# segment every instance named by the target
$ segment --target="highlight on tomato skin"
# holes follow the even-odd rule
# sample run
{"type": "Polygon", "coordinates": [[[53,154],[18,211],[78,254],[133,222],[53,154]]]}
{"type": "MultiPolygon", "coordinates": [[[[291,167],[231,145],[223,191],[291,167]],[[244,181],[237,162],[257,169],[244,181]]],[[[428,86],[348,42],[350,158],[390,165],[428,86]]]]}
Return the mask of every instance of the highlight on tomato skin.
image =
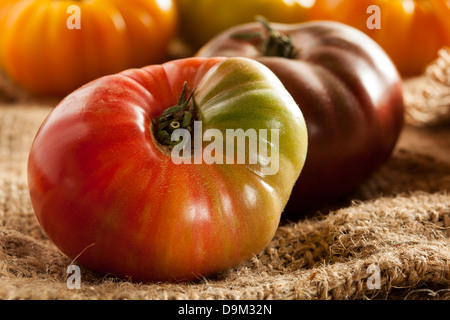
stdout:
{"type": "Polygon", "coordinates": [[[390,58],[381,47],[361,31],[342,23],[330,21],[314,21],[296,24],[271,23],[260,17],[260,22],[245,24],[228,29],[211,40],[195,54],[200,57],[224,56],[229,57],[243,56],[253,59],[267,66],[282,82],[297,103],[305,118],[308,131],[308,156],[303,170],[294,188],[290,199],[285,209],[284,216],[300,216],[349,194],[374,173],[388,160],[403,128],[404,112],[402,80],[398,71],[390,58]]]}
{"type": "Polygon", "coordinates": [[[0,67],[11,80],[20,87],[35,95],[63,97],[88,82],[104,75],[116,73],[128,68],[143,67],[150,64],[161,63],[168,58],[167,50],[177,31],[178,15],[174,0],[74,0],[64,1],[42,0],[2,0],[0,4],[0,67]]]}
{"type": "MultiPolygon", "coordinates": [[[[40,224],[47,235],[62,252],[86,267],[136,281],[186,281],[208,276],[237,265],[264,249],[275,234],[281,215],[305,161],[307,146],[307,132],[303,116],[292,97],[273,73],[259,62],[245,58],[214,58],[181,59],[139,69],[130,69],[92,81],[66,97],[47,117],[36,134],[28,159],[28,181],[32,205],[40,224]],[[173,161],[174,149],[161,133],[173,127],[186,129],[202,124],[200,152],[203,160],[194,153],[182,162],[173,161]],[[247,134],[248,148],[233,140],[232,158],[228,155],[229,145],[220,150],[215,139],[240,130],[247,134]],[[276,172],[264,174],[275,154],[279,163],[276,172]],[[249,161],[238,162],[238,151],[244,149],[248,158],[258,159],[254,164],[249,161]],[[207,162],[205,156],[213,143],[215,147],[213,154],[217,162],[207,162]],[[254,132],[271,132],[260,140],[254,132]],[[262,146],[270,147],[270,152],[261,153],[262,146]],[[256,150],[250,147],[255,142],[260,145],[256,150]]],[[[197,141],[198,136],[194,135],[191,140],[197,141]]]]}

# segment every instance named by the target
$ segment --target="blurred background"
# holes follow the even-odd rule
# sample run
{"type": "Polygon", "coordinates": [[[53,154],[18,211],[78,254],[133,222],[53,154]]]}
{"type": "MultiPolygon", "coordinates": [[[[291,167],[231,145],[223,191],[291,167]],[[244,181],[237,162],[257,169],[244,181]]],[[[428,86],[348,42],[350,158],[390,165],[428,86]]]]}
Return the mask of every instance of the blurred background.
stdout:
{"type": "Polygon", "coordinates": [[[87,82],[103,75],[119,72],[124,69],[158,63],[171,59],[191,56],[209,40],[228,28],[255,20],[255,15],[261,15],[271,22],[288,23],[299,23],[315,20],[336,20],[352,26],[366,33],[381,45],[392,59],[403,76],[410,77],[423,74],[427,66],[437,59],[439,50],[450,45],[450,0],[231,0],[120,0],[60,1],[38,0],[0,0],[0,7],[0,94],[7,100],[18,94],[17,87],[27,94],[42,96],[62,97],[87,82]]]}

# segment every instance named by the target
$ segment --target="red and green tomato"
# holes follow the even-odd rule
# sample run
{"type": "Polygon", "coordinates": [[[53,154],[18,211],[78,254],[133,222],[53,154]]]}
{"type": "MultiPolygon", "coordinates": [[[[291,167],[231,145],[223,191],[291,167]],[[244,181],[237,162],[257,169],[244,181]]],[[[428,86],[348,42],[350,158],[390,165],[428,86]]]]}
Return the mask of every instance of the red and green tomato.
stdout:
{"type": "MultiPolygon", "coordinates": [[[[28,176],[31,200],[39,222],[48,236],[65,254],[92,269],[139,281],[178,281],[196,279],[234,266],[262,250],[274,236],[281,215],[304,163],[307,147],[307,133],[303,117],[294,100],[270,70],[254,60],[243,58],[188,58],[105,76],[87,84],[65,98],[48,116],[37,133],[29,155],[28,176]],[[196,120],[201,122],[204,133],[211,129],[226,136],[228,130],[279,130],[279,145],[268,148],[278,155],[279,165],[276,174],[267,174],[270,158],[258,152],[257,163],[208,163],[192,155],[190,163],[175,163],[170,147],[160,141],[158,132],[163,112],[173,106],[177,106],[186,83],[186,94],[194,92],[192,101],[196,107],[196,120]]],[[[203,136],[202,151],[213,143],[203,136]]],[[[229,154],[217,154],[217,148],[215,156],[229,158],[229,154]]]]}

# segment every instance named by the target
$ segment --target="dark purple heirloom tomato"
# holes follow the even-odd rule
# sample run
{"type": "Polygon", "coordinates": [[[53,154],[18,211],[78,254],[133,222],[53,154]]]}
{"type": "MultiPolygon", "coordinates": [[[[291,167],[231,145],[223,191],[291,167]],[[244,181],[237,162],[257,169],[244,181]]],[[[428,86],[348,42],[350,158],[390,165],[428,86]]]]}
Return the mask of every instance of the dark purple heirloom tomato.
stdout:
{"type": "Polygon", "coordinates": [[[208,42],[196,55],[204,57],[225,56],[242,56],[255,59],[270,68],[279,78],[298,104],[305,118],[308,130],[308,153],[305,166],[295,186],[285,211],[289,213],[300,212],[317,207],[349,193],[376,171],[390,156],[403,126],[404,112],[401,78],[396,68],[383,49],[367,36],[354,28],[340,23],[328,21],[315,21],[292,25],[268,23],[262,19],[261,23],[252,23],[238,26],[227,30],[208,42]]]}

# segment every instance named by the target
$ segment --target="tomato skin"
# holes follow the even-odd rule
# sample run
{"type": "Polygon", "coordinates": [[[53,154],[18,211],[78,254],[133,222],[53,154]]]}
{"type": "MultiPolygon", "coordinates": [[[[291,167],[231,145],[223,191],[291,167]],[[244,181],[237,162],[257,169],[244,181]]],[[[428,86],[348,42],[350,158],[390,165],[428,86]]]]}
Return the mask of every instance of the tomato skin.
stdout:
{"type": "Polygon", "coordinates": [[[28,177],[31,200],[39,222],[50,239],[68,256],[93,269],[138,281],[177,281],[195,279],[236,265],[264,248],[274,235],[282,212],[305,160],[307,136],[304,120],[294,101],[276,77],[264,66],[249,59],[201,58],[190,58],[144,68],[127,70],[119,74],[104,77],[87,84],[64,99],[49,115],[37,133],[30,152],[28,164],[28,177]],[[165,109],[177,103],[185,80],[191,89],[197,88],[194,96],[199,108],[204,129],[215,128],[224,132],[228,128],[267,128],[278,127],[280,131],[280,167],[277,174],[264,176],[261,172],[263,165],[215,164],[176,164],[157,144],[150,129],[152,122],[165,109]]]}
{"type": "Polygon", "coordinates": [[[381,45],[391,58],[403,76],[413,76],[423,73],[427,65],[437,58],[439,50],[445,46],[450,46],[450,0],[363,0],[358,1],[348,0],[318,0],[310,12],[310,19],[321,20],[335,20],[352,26],[364,32],[381,45]],[[379,8],[380,28],[371,29],[367,27],[367,21],[374,12],[367,13],[367,9],[374,5],[379,8]]]}
{"type": "Polygon", "coordinates": [[[291,34],[297,49],[296,54],[292,59],[277,57],[268,57],[263,55],[260,38],[249,40],[236,39],[235,34],[252,34],[265,31],[259,23],[250,23],[227,30],[206,44],[196,55],[204,57],[221,56],[243,56],[255,59],[267,66],[276,74],[294,98],[305,117],[308,130],[308,156],[303,170],[296,184],[285,210],[287,214],[297,214],[313,209],[347,194],[353,190],[383,164],[389,157],[395,145],[403,125],[404,113],[401,79],[394,65],[381,48],[367,36],[355,29],[336,22],[310,22],[298,24],[271,24],[272,28],[284,34],[291,34]]]}
{"type": "Polygon", "coordinates": [[[255,21],[255,15],[261,15],[272,21],[283,23],[291,23],[305,21],[309,15],[310,6],[307,1],[300,1],[272,0],[228,0],[224,1],[210,0],[177,0],[180,13],[180,35],[187,43],[195,49],[198,49],[217,34],[231,27],[245,23],[255,21]]]}
{"type": "Polygon", "coordinates": [[[165,58],[168,45],[175,34],[177,26],[177,12],[173,0],[166,0],[163,6],[161,1],[151,0],[132,0],[128,1],[116,0],[109,1],[104,0],[80,1],[25,0],[17,1],[5,0],[0,5],[0,66],[13,81],[30,92],[41,95],[64,96],[87,82],[104,75],[115,73],[128,68],[139,67],[162,62],[165,58]],[[80,29],[69,29],[68,24],[79,13],[80,29]],[[79,12],[68,10],[73,6],[79,7],[79,12]]]}

